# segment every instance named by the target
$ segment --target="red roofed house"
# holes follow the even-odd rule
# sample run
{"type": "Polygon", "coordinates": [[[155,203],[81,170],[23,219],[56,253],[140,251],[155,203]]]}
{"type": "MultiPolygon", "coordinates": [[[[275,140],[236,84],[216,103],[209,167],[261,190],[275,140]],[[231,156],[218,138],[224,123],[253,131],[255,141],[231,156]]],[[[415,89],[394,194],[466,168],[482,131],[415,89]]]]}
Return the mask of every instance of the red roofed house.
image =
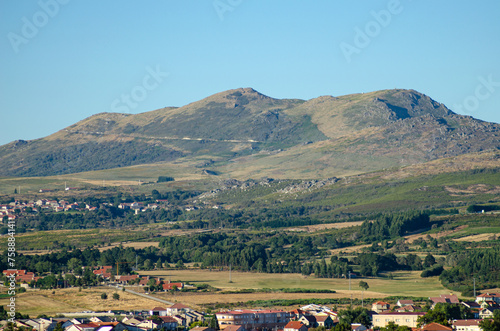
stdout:
{"type": "Polygon", "coordinates": [[[284,328],[284,331],[307,331],[308,329],[304,324],[298,321],[291,321],[287,323],[284,328]]]}
{"type": "Polygon", "coordinates": [[[117,276],[116,275],[115,280],[120,283],[125,284],[132,280],[139,278],[139,276],[137,275],[124,275],[120,276],[117,276]]]}
{"type": "MultiPolygon", "coordinates": [[[[229,325],[223,330],[226,331],[246,331],[246,330],[243,326],[239,325],[229,325]]],[[[191,330],[193,330],[192,328],[191,330]]]]}
{"type": "Polygon", "coordinates": [[[16,281],[23,283],[29,283],[36,280],[36,278],[33,272],[27,272],[27,273],[19,275],[16,276],[16,281]]]}
{"type": "Polygon", "coordinates": [[[93,270],[93,273],[96,275],[101,276],[105,279],[109,279],[111,277],[111,273],[108,270],[112,268],[113,267],[103,267],[103,268],[95,270],[93,270]]]}
{"type": "Polygon", "coordinates": [[[381,312],[385,311],[390,309],[390,304],[386,302],[378,301],[372,304],[372,311],[374,311],[378,313],[381,312]]]}
{"type": "Polygon", "coordinates": [[[181,290],[184,286],[184,284],[179,282],[180,283],[173,283],[167,282],[169,283],[163,284],[163,290],[167,291],[169,290],[173,290],[175,286],[178,290],[181,290]]]}
{"type": "Polygon", "coordinates": [[[468,320],[454,320],[453,323],[454,329],[457,331],[479,331],[483,330],[479,327],[479,322],[483,320],[481,319],[470,319],[468,320]]]}
{"type": "Polygon", "coordinates": [[[481,294],[476,297],[476,301],[477,303],[481,303],[483,301],[493,301],[497,303],[498,304],[500,304],[500,294],[496,293],[484,293],[482,294],[481,294]]]}
{"type": "Polygon", "coordinates": [[[449,294],[451,295],[441,295],[438,297],[431,297],[429,298],[433,303],[431,308],[433,309],[436,304],[439,303],[447,303],[458,304],[460,303],[457,296],[455,295],[449,294]]]}
{"type": "Polygon", "coordinates": [[[425,325],[418,330],[431,331],[451,331],[454,330],[450,327],[445,326],[438,323],[434,323],[434,322],[425,325]]]}
{"type": "Polygon", "coordinates": [[[400,307],[394,310],[397,312],[412,312],[416,311],[417,307],[413,305],[405,305],[401,307],[400,307]]]}
{"type": "Polygon", "coordinates": [[[150,278],[148,277],[150,276],[143,276],[140,280],[139,285],[142,286],[146,286],[150,278]]]}
{"type": "Polygon", "coordinates": [[[74,324],[67,328],[65,331],[93,331],[100,326],[96,323],[90,322],[92,323],[82,324],[74,324]]]}
{"type": "Polygon", "coordinates": [[[4,270],[3,273],[4,275],[9,276],[13,274],[14,274],[18,275],[16,277],[21,275],[25,275],[26,274],[26,270],[4,270]]]}
{"type": "MultiPolygon", "coordinates": [[[[289,321],[292,315],[288,312],[280,310],[233,310],[235,311],[230,311],[215,313],[221,330],[225,329],[229,325],[242,325],[246,330],[263,329],[268,329],[283,328],[289,321]]],[[[303,326],[307,329],[307,327],[303,326]]]]}

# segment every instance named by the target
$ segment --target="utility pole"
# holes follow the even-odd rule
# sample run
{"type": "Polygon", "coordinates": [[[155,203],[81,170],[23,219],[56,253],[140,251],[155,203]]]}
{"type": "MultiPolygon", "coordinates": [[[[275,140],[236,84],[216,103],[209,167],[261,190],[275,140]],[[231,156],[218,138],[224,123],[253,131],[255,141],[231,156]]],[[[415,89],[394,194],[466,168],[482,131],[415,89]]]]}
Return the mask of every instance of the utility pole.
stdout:
{"type": "Polygon", "coordinates": [[[230,263],[229,270],[229,283],[232,283],[231,274],[231,266],[232,266],[230,263]]]}
{"type": "Polygon", "coordinates": [[[349,278],[349,291],[351,291],[351,273],[349,270],[348,274],[349,278]]]}
{"type": "Polygon", "coordinates": [[[476,297],[476,292],[475,281],[475,277],[473,278],[473,282],[474,286],[473,284],[474,288],[474,297],[476,297]]]}

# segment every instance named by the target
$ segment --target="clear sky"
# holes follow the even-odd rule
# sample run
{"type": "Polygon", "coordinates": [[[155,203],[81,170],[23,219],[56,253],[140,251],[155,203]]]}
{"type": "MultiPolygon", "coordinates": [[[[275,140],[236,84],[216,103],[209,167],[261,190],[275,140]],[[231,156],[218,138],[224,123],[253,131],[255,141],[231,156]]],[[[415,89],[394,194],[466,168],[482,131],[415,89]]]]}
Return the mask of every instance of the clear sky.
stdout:
{"type": "Polygon", "coordinates": [[[311,99],[323,95],[338,95],[394,88],[415,89],[446,105],[455,112],[494,122],[500,122],[500,2],[496,0],[473,1],[453,0],[372,0],[368,1],[328,0],[301,1],[293,0],[169,0],[143,1],[43,0],[37,1],[5,0],[0,2],[0,112],[0,145],[18,139],[33,139],[46,136],[93,114],[112,111],[138,113],[169,106],[181,106],[227,89],[251,87],[271,97],[311,99]]]}

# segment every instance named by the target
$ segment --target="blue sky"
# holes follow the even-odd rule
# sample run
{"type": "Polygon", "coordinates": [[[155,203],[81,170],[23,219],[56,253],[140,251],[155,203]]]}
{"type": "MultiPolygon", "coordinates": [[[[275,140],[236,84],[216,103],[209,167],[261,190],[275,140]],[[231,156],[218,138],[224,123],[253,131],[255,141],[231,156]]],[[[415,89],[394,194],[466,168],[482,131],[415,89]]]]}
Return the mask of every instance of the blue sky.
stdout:
{"type": "Polygon", "coordinates": [[[411,88],[426,94],[457,112],[488,121],[500,122],[500,19],[500,2],[489,0],[478,2],[455,0],[432,1],[422,0],[346,1],[336,0],[299,1],[241,0],[125,1],[61,0],[18,1],[0,1],[0,48],[2,56],[0,63],[0,108],[1,112],[0,145],[18,139],[34,139],[48,135],[95,113],[116,111],[139,113],[167,106],[181,106],[224,90],[241,87],[251,87],[271,97],[311,99],[323,95],[337,95],[395,88],[411,88]]]}

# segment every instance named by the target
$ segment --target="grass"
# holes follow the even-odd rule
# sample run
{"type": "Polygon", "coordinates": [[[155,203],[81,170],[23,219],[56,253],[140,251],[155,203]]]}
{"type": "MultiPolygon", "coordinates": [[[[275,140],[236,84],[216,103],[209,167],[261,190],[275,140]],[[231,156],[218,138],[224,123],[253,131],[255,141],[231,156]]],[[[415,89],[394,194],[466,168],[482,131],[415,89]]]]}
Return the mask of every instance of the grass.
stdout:
{"type": "MultiPolygon", "coordinates": [[[[231,274],[232,283],[229,282],[229,271],[189,270],[162,270],[156,271],[143,272],[143,274],[157,277],[161,277],[167,280],[178,280],[191,282],[194,284],[201,284],[205,283],[214,287],[232,291],[237,290],[250,288],[254,289],[275,288],[294,288],[317,289],[327,289],[337,291],[336,294],[347,295],[345,291],[349,290],[349,279],[336,279],[316,278],[313,276],[305,276],[298,274],[276,274],[235,272],[233,270],[231,274]]],[[[420,278],[420,272],[415,271],[413,272],[394,272],[392,280],[388,278],[361,278],[370,285],[369,292],[375,295],[387,296],[400,295],[411,296],[432,296],[444,293],[449,293],[448,289],[444,288],[436,277],[420,278]]],[[[361,291],[357,285],[361,279],[351,279],[351,290],[356,291],[361,291]]]]}
{"type": "MultiPolygon", "coordinates": [[[[87,310],[96,311],[123,310],[150,309],[158,305],[158,302],[118,290],[121,299],[117,300],[112,299],[112,294],[117,291],[108,287],[83,288],[81,292],[77,288],[73,288],[50,290],[41,290],[35,289],[22,293],[16,294],[16,309],[23,314],[29,314],[31,318],[42,314],[46,314],[50,316],[66,312],[79,312],[87,310]],[[104,300],[100,297],[102,293],[108,294],[108,299],[104,300]]],[[[0,305],[6,305],[9,299],[0,298],[0,305]]]]}

